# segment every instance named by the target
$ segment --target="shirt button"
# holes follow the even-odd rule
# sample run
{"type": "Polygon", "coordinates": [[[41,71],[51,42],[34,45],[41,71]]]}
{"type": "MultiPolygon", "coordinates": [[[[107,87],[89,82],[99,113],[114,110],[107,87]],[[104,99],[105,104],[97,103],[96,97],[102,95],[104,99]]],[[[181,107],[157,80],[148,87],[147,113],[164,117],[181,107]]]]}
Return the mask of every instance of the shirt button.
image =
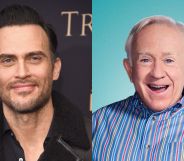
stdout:
{"type": "Polygon", "coordinates": [[[150,145],[147,145],[147,149],[151,148],[150,147],[150,145]]]}
{"type": "Polygon", "coordinates": [[[23,158],[19,158],[19,161],[23,161],[23,158]]]}
{"type": "Polygon", "coordinates": [[[152,120],[153,119],[154,122],[156,120],[156,116],[153,116],[152,120]]]}

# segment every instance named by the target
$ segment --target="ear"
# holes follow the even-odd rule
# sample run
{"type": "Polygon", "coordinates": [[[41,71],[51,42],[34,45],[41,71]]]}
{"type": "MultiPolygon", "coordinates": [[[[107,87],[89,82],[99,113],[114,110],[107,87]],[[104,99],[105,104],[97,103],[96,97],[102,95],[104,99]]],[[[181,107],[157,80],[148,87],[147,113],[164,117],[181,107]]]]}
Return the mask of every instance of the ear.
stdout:
{"type": "Polygon", "coordinates": [[[55,60],[53,68],[53,80],[57,80],[59,77],[61,69],[62,63],[60,58],[58,56],[55,60]]]}
{"type": "Polygon", "coordinates": [[[131,67],[130,63],[128,59],[124,59],[123,62],[124,67],[128,75],[131,82],[132,82],[132,65],[131,67]]]}

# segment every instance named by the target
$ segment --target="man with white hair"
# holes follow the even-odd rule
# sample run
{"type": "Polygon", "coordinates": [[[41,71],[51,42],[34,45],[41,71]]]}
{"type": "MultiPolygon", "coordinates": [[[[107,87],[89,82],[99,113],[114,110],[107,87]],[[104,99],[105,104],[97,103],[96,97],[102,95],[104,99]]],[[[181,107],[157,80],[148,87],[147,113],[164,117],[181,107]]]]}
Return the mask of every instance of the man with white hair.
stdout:
{"type": "Polygon", "coordinates": [[[154,16],[143,19],[134,26],[129,35],[125,47],[128,57],[123,62],[128,75],[136,90],[135,94],[124,100],[111,104],[100,109],[93,114],[92,123],[92,143],[93,149],[92,160],[97,161],[160,161],[180,161],[184,160],[184,107],[184,98],[182,93],[184,88],[184,25],[176,21],[169,17],[163,16],[154,16]]]}

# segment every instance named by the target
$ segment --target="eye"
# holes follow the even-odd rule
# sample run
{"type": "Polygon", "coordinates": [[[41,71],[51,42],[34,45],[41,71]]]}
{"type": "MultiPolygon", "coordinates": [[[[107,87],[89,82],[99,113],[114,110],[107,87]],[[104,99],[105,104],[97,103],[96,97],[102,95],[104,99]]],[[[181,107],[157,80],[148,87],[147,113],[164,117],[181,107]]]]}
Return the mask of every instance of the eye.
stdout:
{"type": "Polygon", "coordinates": [[[142,54],[138,55],[138,62],[141,66],[141,64],[144,65],[148,65],[152,63],[152,61],[153,61],[151,56],[147,54],[142,54]]]}
{"type": "Polygon", "coordinates": [[[168,64],[175,62],[174,61],[174,60],[170,58],[168,58],[163,61],[168,64]]]}
{"type": "Polygon", "coordinates": [[[15,60],[11,57],[1,57],[0,60],[0,64],[4,65],[5,66],[10,66],[14,64],[15,60]]]}
{"type": "Polygon", "coordinates": [[[142,58],[144,59],[140,59],[140,62],[146,63],[150,61],[148,58],[142,58]]]}
{"type": "Polygon", "coordinates": [[[30,62],[33,63],[37,63],[41,62],[42,58],[42,56],[40,55],[31,55],[29,59],[30,62]]]}
{"type": "Polygon", "coordinates": [[[9,63],[13,60],[10,58],[5,58],[2,60],[0,60],[4,63],[9,63]]]}
{"type": "Polygon", "coordinates": [[[143,65],[148,65],[152,63],[152,58],[145,56],[139,58],[139,63],[143,65]]]}

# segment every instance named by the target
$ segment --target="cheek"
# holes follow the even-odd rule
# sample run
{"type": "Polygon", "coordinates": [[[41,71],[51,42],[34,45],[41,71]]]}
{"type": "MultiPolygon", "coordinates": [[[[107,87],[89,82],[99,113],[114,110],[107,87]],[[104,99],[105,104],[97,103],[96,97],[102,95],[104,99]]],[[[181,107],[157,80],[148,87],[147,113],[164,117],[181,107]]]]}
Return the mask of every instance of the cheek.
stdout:
{"type": "Polygon", "coordinates": [[[0,96],[1,98],[2,94],[8,95],[9,92],[8,87],[9,82],[11,82],[11,77],[7,77],[7,75],[2,75],[1,73],[0,80],[0,96]]]}
{"type": "Polygon", "coordinates": [[[173,83],[176,90],[179,88],[180,90],[182,88],[183,90],[184,86],[184,73],[182,74],[173,74],[176,72],[173,72],[170,76],[170,78],[173,80],[171,80],[173,83]]]}
{"type": "Polygon", "coordinates": [[[49,71],[45,72],[41,72],[39,73],[41,74],[37,73],[33,75],[32,74],[32,78],[38,81],[41,86],[46,86],[51,85],[53,80],[52,77],[52,73],[49,71]]]}
{"type": "Polygon", "coordinates": [[[132,79],[134,83],[138,83],[137,82],[145,80],[149,74],[149,69],[144,67],[137,66],[133,69],[132,74],[132,79]]]}
{"type": "Polygon", "coordinates": [[[184,85],[184,66],[183,68],[179,67],[181,68],[177,67],[175,68],[167,68],[167,75],[170,79],[171,81],[176,83],[177,82],[182,82],[184,85]]]}
{"type": "Polygon", "coordinates": [[[0,89],[6,88],[7,84],[12,80],[13,76],[13,72],[8,70],[4,71],[0,70],[0,89]]]}
{"type": "Polygon", "coordinates": [[[50,66],[39,66],[41,67],[31,68],[30,73],[33,77],[37,77],[37,78],[45,80],[50,79],[52,79],[53,72],[52,71],[52,67],[50,66]]]}

